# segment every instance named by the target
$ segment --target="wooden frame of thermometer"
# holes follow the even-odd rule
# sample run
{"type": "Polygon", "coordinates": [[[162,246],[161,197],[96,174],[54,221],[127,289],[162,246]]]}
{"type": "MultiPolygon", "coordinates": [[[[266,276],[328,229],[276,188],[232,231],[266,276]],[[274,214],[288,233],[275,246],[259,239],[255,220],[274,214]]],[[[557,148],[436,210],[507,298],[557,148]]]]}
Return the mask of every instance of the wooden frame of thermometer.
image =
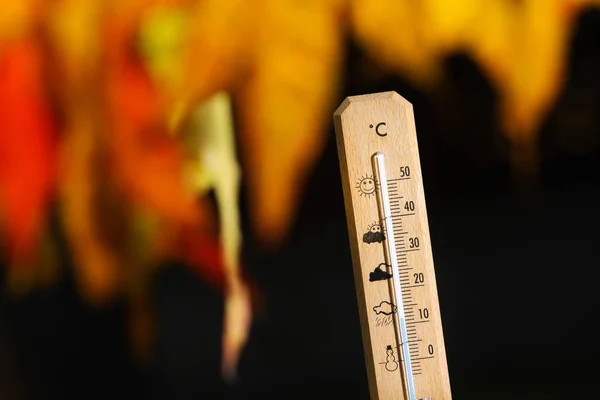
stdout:
{"type": "Polygon", "coordinates": [[[347,98],[334,114],[334,119],[359,310],[371,398],[377,400],[399,399],[410,400],[451,400],[451,395],[435,276],[412,105],[395,92],[385,92],[347,98]]]}

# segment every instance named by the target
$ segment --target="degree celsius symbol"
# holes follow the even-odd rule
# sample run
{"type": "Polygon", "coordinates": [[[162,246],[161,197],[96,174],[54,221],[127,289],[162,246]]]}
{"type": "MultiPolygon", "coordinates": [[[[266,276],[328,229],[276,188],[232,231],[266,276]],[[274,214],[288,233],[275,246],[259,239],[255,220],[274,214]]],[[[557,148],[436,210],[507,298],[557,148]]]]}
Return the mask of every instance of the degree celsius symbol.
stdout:
{"type": "MultiPolygon", "coordinates": [[[[375,127],[375,132],[378,136],[383,137],[387,136],[388,134],[386,128],[386,122],[379,122],[375,127]]],[[[372,129],[375,126],[372,124],[371,123],[368,127],[372,129]]]]}

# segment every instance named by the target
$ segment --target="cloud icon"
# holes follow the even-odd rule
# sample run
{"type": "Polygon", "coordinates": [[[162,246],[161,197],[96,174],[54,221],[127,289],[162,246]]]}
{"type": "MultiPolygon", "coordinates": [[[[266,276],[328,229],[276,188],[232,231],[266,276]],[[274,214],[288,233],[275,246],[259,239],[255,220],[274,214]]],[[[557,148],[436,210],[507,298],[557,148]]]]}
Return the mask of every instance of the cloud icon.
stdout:
{"type": "Polygon", "coordinates": [[[375,232],[367,231],[363,236],[363,242],[368,243],[368,244],[376,242],[380,243],[384,241],[385,239],[385,235],[381,232],[375,232]]]}
{"type": "Polygon", "coordinates": [[[397,308],[396,306],[391,303],[387,301],[383,301],[377,306],[373,307],[373,310],[377,315],[382,314],[387,315],[391,315],[396,312],[397,308]]]}
{"type": "Polygon", "coordinates": [[[382,225],[377,222],[368,227],[367,232],[363,236],[363,242],[368,243],[372,243],[376,242],[380,243],[385,240],[385,234],[384,236],[382,225]]]}
{"type": "Polygon", "coordinates": [[[388,265],[384,263],[380,263],[379,266],[374,269],[374,271],[369,273],[369,280],[370,282],[381,281],[389,279],[393,276],[391,274],[384,270],[388,265]]]}

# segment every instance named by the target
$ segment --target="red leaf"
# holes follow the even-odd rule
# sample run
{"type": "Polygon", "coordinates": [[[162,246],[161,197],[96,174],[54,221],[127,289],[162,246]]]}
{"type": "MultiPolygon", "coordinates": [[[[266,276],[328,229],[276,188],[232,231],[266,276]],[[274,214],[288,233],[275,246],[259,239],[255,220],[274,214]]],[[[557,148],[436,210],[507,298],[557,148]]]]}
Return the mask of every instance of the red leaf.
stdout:
{"type": "Polygon", "coordinates": [[[167,131],[164,104],[133,47],[135,26],[131,21],[119,21],[117,17],[109,27],[107,47],[108,60],[107,70],[108,100],[112,126],[110,141],[115,164],[115,172],[124,190],[134,203],[147,207],[169,222],[183,224],[196,224],[201,218],[195,199],[185,188],[182,177],[182,157],[179,143],[167,131]]]}
{"type": "Polygon", "coordinates": [[[33,40],[25,40],[6,47],[0,52],[0,208],[8,243],[8,256],[11,263],[26,263],[34,256],[33,252],[43,223],[46,207],[52,193],[55,176],[56,139],[55,128],[44,94],[41,51],[33,40]]]}

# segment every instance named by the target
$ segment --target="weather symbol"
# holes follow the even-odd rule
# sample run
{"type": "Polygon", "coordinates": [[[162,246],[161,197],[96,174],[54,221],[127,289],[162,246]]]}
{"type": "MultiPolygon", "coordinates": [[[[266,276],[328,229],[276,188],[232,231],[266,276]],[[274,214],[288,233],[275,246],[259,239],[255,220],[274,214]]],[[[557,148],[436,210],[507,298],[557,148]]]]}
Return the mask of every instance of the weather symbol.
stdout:
{"type": "Polygon", "coordinates": [[[373,307],[373,311],[378,315],[380,314],[387,315],[391,315],[396,312],[397,308],[396,306],[391,303],[387,301],[383,301],[377,306],[373,307]]]}
{"type": "Polygon", "coordinates": [[[392,346],[388,345],[386,348],[386,361],[378,364],[385,364],[386,371],[387,370],[391,372],[392,372],[398,369],[399,365],[395,358],[392,346]]]}
{"type": "Polygon", "coordinates": [[[376,187],[376,183],[372,176],[366,175],[360,179],[359,180],[356,187],[358,190],[361,196],[365,196],[369,197],[375,193],[376,187]]]}
{"type": "Polygon", "coordinates": [[[369,273],[369,280],[370,282],[381,281],[389,279],[393,276],[389,273],[385,270],[385,268],[390,267],[392,267],[387,264],[383,263],[376,267],[374,271],[369,273]]]}
{"type": "Polygon", "coordinates": [[[368,231],[363,235],[363,242],[368,243],[373,243],[377,242],[380,243],[384,241],[385,237],[381,223],[377,222],[368,227],[368,231]]]}

